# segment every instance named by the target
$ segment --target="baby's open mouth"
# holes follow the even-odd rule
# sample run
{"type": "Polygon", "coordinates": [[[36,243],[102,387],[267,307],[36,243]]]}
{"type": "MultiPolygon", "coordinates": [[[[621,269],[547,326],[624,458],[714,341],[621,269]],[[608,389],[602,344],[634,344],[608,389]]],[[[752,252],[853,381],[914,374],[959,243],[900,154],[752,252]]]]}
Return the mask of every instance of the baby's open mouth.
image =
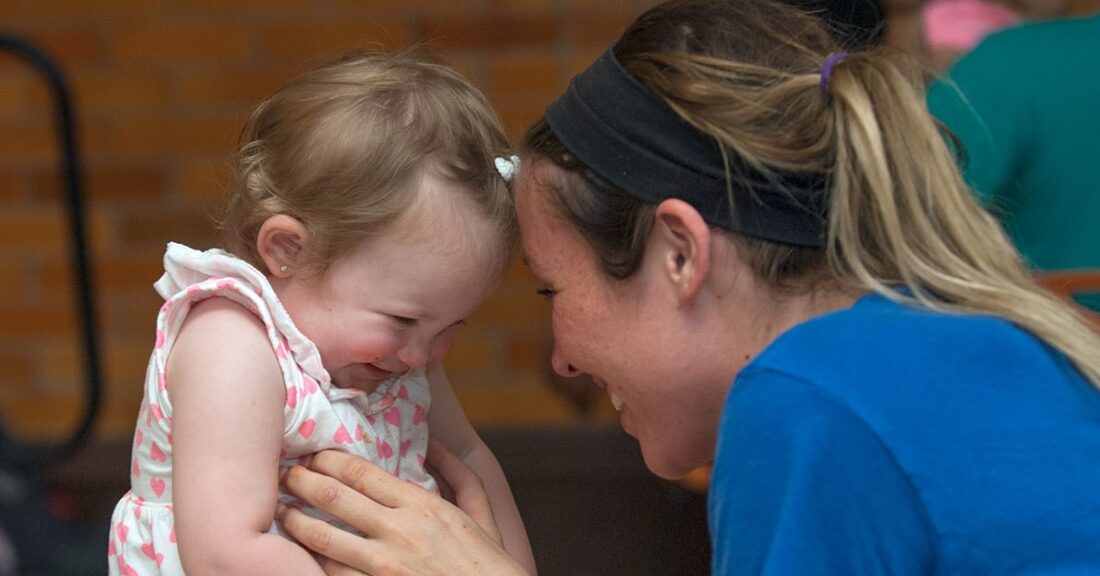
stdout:
{"type": "Polygon", "coordinates": [[[370,363],[362,364],[372,379],[385,379],[394,373],[376,366],[370,363]]]}

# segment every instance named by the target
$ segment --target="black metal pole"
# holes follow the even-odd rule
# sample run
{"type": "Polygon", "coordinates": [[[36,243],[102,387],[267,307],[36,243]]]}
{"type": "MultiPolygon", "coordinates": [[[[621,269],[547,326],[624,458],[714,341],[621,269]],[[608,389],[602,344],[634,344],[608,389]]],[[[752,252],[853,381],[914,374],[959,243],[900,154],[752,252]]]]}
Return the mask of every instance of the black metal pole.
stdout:
{"type": "Polygon", "coordinates": [[[54,103],[57,133],[61,154],[61,170],[67,193],[67,210],[71,228],[70,249],[79,301],[77,310],[81,327],[87,394],[84,411],[79,422],[67,439],[52,449],[27,455],[29,461],[40,464],[69,456],[84,446],[92,434],[101,402],[102,383],[90,254],[87,244],[82,187],[82,168],[77,151],[75,132],[75,115],[70,91],[61,69],[45,51],[29,41],[7,33],[0,32],[0,50],[12,52],[21,57],[38,71],[48,84],[54,103]]]}

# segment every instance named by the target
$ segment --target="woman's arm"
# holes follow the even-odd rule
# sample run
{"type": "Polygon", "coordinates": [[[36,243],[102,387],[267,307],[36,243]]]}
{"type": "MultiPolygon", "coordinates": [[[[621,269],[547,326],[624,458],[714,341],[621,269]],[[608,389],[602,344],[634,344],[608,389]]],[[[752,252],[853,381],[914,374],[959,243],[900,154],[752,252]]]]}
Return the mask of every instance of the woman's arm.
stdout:
{"type": "Polygon", "coordinates": [[[437,363],[429,367],[427,375],[431,386],[432,403],[429,418],[430,435],[455,454],[481,478],[487,492],[497,526],[499,527],[504,547],[532,576],[537,573],[528,537],[513,496],[504,474],[496,458],[478,435],[468,420],[441,366],[437,363]]]}
{"type": "Polygon", "coordinates": [[[355,574],[349,567],[377,576],[526,576],[526,571],[501,546],[491,507],[480,478],[460,460],[436,442],[431,442],[428,452],[428,463],[455,492],[457,507],[430,492],[402,480],[360,457],[335,451],[324,451],[312,457],[308,469],[295,465],[284,479],[288,490],[309,504],[354,527],[367,536],[362,537],[339,529],[294,509],[281,509],[280,520],[285,531],[307,547],[331,560],[321,562],[329,575],[355,574]]]}
{"type": "Polygon", "coordinates": [[[309,552],[285,538],[267,533],[273,519],[276,504],[285,394],[282,375],[261,321],[244,308],[224,298],[211,298],[196,305],[191,311],[170,354],[166,376],[173,406],[173,500],[180,557],[188,573],[205,574],[307,575],[324,573],[309,552]]]}

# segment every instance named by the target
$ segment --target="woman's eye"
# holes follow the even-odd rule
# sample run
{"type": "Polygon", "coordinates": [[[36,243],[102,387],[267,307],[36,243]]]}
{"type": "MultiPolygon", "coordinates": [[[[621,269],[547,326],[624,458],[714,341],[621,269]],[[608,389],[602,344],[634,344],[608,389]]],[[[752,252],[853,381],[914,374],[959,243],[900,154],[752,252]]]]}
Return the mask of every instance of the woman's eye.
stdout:
{"type": "Polygon", "coordinates": [[[554,295],[556,295],[557,291],[549,288],[545,287],[537,290],[536,293],[543,298],[549,299],[553,298],[554,295]]]}

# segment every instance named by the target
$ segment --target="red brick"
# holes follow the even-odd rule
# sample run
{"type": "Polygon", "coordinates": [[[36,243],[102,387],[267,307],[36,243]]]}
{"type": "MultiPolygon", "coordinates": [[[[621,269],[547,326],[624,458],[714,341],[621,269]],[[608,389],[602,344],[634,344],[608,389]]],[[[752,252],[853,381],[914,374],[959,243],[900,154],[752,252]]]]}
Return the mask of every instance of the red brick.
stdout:
{"type": "MultiPolygon", "coordinates": [[[[489,9],[495,12],[516,13],[553,13],[561,11],[562,0],[489,0],[489,9]]],[[[601,0],[598,4],[603,4],[608,0],[601,0]]],[[[592,0],[585,0],[588,4],[592,0]]]]}
{"type": "Polygon", "coordinates": [[[622,34],[633,19],[635,15],[630,13],[620,14],[594,14],[574,15],[572,21],[574,36],[579,46],[589,47],[597,46],[604,50],[622,34]]]}
{"type": "Polygon", "coordinates": [[[169,97],[169,87],[167,79],[155,74],[136,74],[124,71],[102,73],[98,72],[89,72],[76,75],[74,81],[74,90],[80,106],[78,119],[105,113],[113,114],[158,113],[166,107],[169,97]]]}
{"type": "Polygon", "coordinates": [[[137,120],[130,119],[117,121],[107,126],[105,148],[115,153],[145,158],[150,155],[177,154],[221,150],[227,153],[235,149],[241,123],[241,119],[230,117],[184,119],[180,118],[169,118],[137,120]]]}
{"type": "Polygon", "coordinates": [[[78,345],[77,333],[74,329],[72,337],[64,338],[55,338],[47,345],[40,347],[37,352],[38,367],[36,377],[37,384],[35,388],[38,393],[66,395],[80,395],[85,383],[84,349],[78,345]]]}
{"type": "Polygon", "coordinates": [[[75,333],[77,323],[75,315],[68,306],[60,306],[55,303],[50,303],[30,306],[25,304],[17,306],[6,302],[0,304],[0,318],[4,319],[0,324],[0,337],[33,338],[47,336],[62,336],[68,334],[75,333]]]}
{"type": "MultiPolygon", "coordinates": [[[[104,201],[145,201],[163,196],[165,192],[165,177],[162,170],[152,165],[122,166],[86,166],[83,175],[83,196],[86,200],[86,204],[104,201]]],[[[67,198],[68,189],[62,190],[61,177],[55,169],[47,172],[39,171],[35,176],[33,184],[35,197],[56,201],[63,197],[67,198]]]]}
{"type": "Polygon", "coordinates": [[[98,262],[111,246],[113,227],[113,219],[109,216],[107,208],[93,203],[88,207],[88,216],[86,233],[89,240],[90,251],[98,262]]]}
{"type": "Polygon", "coordinates": [[[362,20],[334,22],[299,22],[269,26],[260,34],[261,50],[270,61],[286,61],[307,66],[313,66],[339,57],[347,53],[370,49],[389,51],[403,46],[407,40],[406,27],[402,19],[368,19],[365,11],[362,20]]]}
{"type": "Polygon", "coordinates": [[[105,299],[114,297],[113,291],[121,289],[141,292],[145,291],[152,292],[151,285],[163,274],[163,265],[161,256],[163,252],[163,246],[157,252],[139,256],[126,255],[100,259],[97,263],[95,270],[97,283],[103,287],[105,299]]]}
{"type": "Polygon", "coordinates": [[[509,370],[527,370],[531,371],[546,370],[550,365],[550,360],[552,345],[548,329],[542,337],[536,335],[528,336],[513,336],[508,343],[508,356],[507,360],[509,370]]]}
{"type": "Polygon", "coordinates": [[[500,49],[521,46],[550,46],[562,38],[560,21],[550,16],[526,15],[491,15],[464,16],[442,19],[431,17],[424,17],[418,24],[417,39],[427,41],[434,47],[453,49],[500,49]]]}
{"type": "Polygon", "coordinates": [[[493,344],[489,335],[484,328],[471,325],[460,328],[453,346],[451,350],[445,358],[444,365],[448,372],[455,371],[485,371],[491,369],[493,357],[493,344]]]}
{"type": "Polygon", "coordinates": [[[238,12],[256,8],[260,8],[267,12],[280,9],[304,7],[308,8],[316,4],[311,0],[234,0],[230,1],[222,0],[177,0],[173,3],[181,10],[189,12],[197,10],[206,15],[228,12],[238,12]]]}
{"type": "Polygon", "coordinates": [[[23,347],[12,346],[0,348],[0,364],[5,368],[0,374],[0,390],[4,390],[4,396],[13,395],[19,395],[25,391],[32,389],[34,374],[33,362],[23,347]]]}
{"type": "Polygon", "coordinates": [[[126,16],[151,12],[162,4],[161,0],[11,0],[17,7],[11,12],[38,17],[46,16],[66,21],[77,20],[83,20],[88,17],[99,18],[126,16]]]}
{"type": "MultiPolygon", "coordinates": [[[[146,256],[128,256],[107,258],[103,255],[95,255],[92,275],[97,302],[107,303],[119,298],[131,298],[133,293],[151,292],[151,286],[163,272],[160,258],[151,253],[146,256]]],[[[71,294],[75,282],[72,265],[67,257],[58,259],[43,266],[41,270],[41,282],[43,290],[52,294],[71,294]]]]}
{"type": "Polygon", "coordinates": [[[37,31],[29,35],[30,39],[40,46],[68,76],[82,67],[101,62],[106,57],[106,48],[104,39],[99,33],[92,30],[67,26],[63,28],[37,31]]]}
{"type": "Polygon", "coordinates": [[[18,197],[23,196],[23,191],[20,180],[12,171],[0,171],[0,201],[6,206],[10,205],[18,197]]]}
{"type": "Polygon", "coordinates": [[[446,2],[439,0],[370,0],[369,4],[361,0],[332,0],[332,3],[347,12],[372,15],[380,11],[388,13],[400,12],[404,13],[429,11],[435,14],[443,13],[450,14],[476,11],[479,7],[477,2],[446,2]]]}
{"type": "Polygon", "coordinates": [[[0,399],[5,417],[5,426],[17,437],[24,441],[59,441],[75,424],[83,406],[83,400],[75,396],[61,395],[33,395],[11,399],[0,399]]]}
{"type": "Polygon", "coordinates": [[[18,121],[0,122],[0,133],[5,135],[0,140],[0,159],[20,164],[31,163],[42,163],[54,161],[56,157],[56,136],[51,126],[39,125],[18,121]]]}
{"type": "Polygon", "coordinates": [[[147,286],[139,291],[120,292],[112,303],[108,321],[102,329],[114,338],[126,342],[125,346],[115,346],[115,350],[143,351],[146,356],[154,343],[156,314],[163,301],[155,292],[151,281],[147,286]]]}
{"type": "Polygon", "coordinates": [[[553,101],[553,96],[546,96],[535,98],[502,97],[496,98],[495,105],[507,132],[513,140],[519,140],[531,125],[543,116],[546,106],[553,101]]]}
{"type": "Polygon", "coordinates": [[[529,292],[516,290],[501,289],[487,300],[469,320],[471,324],[482,324],[501,326],[523,330],[538,330],[540,326],[548,325],[550,308],[549,303],[540,302],[538,297],[533,291],[529,292]]]}
{"type": "Polygon", "coordinates": [[[565,0],[567,12],[573,14],[602,13],[612,13],[622,15],[632,19],[647,7],[659,3],[655,0],[644,1],[640,0],[602,0],[598,2],[593,2],[589,0],[565,0]]]}
{"type": "MultiPolygon", "coordinates": [[[[21,302],[26,292],[27,271],[22,262],[12,261],[5,259],[0,262],[0,302],[21,302]]],[[[0,354],[2,354],[4,345],[0,344],[0,354]]],[[[0,318],[0,322],[4,321],[0,318]]]]}
{"type": "Polygon", "coordinates": [[[562,92],[567,83],[560,60],[550,53],[507,52],[490,57],[490,89],[494,95],[543,95],[551,99],[562,92]]]}
{"type": "Polygon", "coordinates": [[[212,65],[221,65],[244,62],[251,52],[253,41],[250,30],[246,27],[231,25],[172,24],[159,24],[117,31],[110,39],[110,50],[112,55],[125,65],[136,63],[149,63],[172,67],[191,64],[212,65]]]}
{"type": "Polygon", "coordinates": [[[593,45],[585,48],[578,49],[568,63],[567,74],[571,78],[588,69],[599,57],[606,49],[608,45],[601,45],[599,46],[593,45]]]}
{"type": "Polygon", "coordinates": [[[151,214],[123,214],[119,219],[117,240],[124,246],[133,244],[144,245],[163,245],[170,241],[180,242],[197,248],[212,245],[215,237],[213,226],[207,216],[199,211],[189,210],[167,210],[151,214]]]}
{"type": "Polygon", "coordinates": [[[28,251],[37,254],[60,254],[66,246],[63,239],[65,218],[60,210],[50,210],[46,208],[15,208],[0,211],[0,246],[6,251],[28,251]]]}
{"type": "Polygon", "coordinates": [[[189,159],[183,163],[181,179],[182,183],[182,190],[184,197],[190,205],[202,205],[209,206],[213,209],[217,209],[225,197],[233,175],[233,164],[235,157],[227,154],[221,156],[202,157],[189,159]]]}
{"type": "Polygon", "coordinates": [[[148,333],[148,338],[133,338],[123,341],[116,341],[104,358],[105,366],[104,377],[108,383],[107,388],[110,393],[125,395],[140,400],[145,373],[154,342],[153,323],[153,314],[147,315],[150,321],[148,333]]]}
{"type": "Polygon", "coordinates": [[[226,105],[231,104],[239,106],[243,116],[248,113],[265,98],[293,77],[292,71],[273,67],[259,70],[253,69],[214,74],[198,71],[181,73],[176,81],[175,95],[181,105],[186,106],[226,105]]]}
{"type": "Polygon", "coordinates": [[[6,58],[0,61],[0,122],[9,122],[19,119],[28,113],[25,106],[29,103],[28,87],[32,80],[30,73],[19,69],[14,62],[8,63],[6,58]]]}

